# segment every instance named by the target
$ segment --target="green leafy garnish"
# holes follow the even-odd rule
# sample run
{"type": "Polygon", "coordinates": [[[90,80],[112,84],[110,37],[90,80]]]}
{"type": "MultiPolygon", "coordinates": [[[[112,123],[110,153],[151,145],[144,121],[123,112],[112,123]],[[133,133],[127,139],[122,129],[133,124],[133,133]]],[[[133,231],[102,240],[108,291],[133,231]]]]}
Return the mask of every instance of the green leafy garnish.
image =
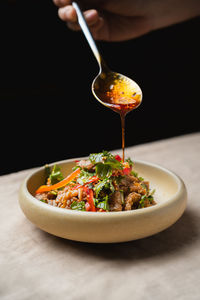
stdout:
{"type": "Polygon", "coordinates": [[[102,152],[100,153],[93,153],[89,155],[89,159],[93,164],[97,164],[98,163],[103,162],[104,153],[106,152],[102,152]]]}
{"type": "Polygon", "coordinates": [[[73,201],[71,205],[71,209],[74,210],[85,211],[85,202],[83,201],[77,202],[79,201],[73,201]]]}
{"type": "Polygon", "coordinates": [[[139,208],[143,208],[145,205],[145,201],[147,197],[146,195],[143,195],[140,200],[139,203],[138,209],[139,208]]]}
{"type": "MultiPolygon", "coordinates": [[[[64,178],[61,172],[60,167],[59,167],[56,165],[54,165],[51,172],[50,171],[49,178],[52,185],[64,179],[64,178]]],[[[48,170],[47,168],[46,170],[48,170]]]]}
{"type": "Polygon", "coordinates": [[[138,209],[139,208],[144,208],[145,204],[146,199],[147,200],[151,203],[152,203],[154,199],[152,195],[146,196],[148,195],[143,195],[140,200],[139,203],[138,209]]]}
{"type": "Polygon", "coordinates": [[[39,201],[46,203],[47,203],[47,201],[43,199],[42,199],[39,201]]]}
{"type": "Polygon", "coordinates": [[[45,182],[46,184],[47,180],[49,177],[51,173],[51,170],[48,164],[46,164],[45,167],[44,171],[45,175],[45,182]]]}
{"type": "Polygon", "coordinates": [[[99,182],[99,183],[95,185],[94,189],[96,197],[98,198],[101,191],[102,193],[103,189],[106,193],[110,195],[110,194],[114,193],[115,190],[111,180],[107,179],[105,179],[100,181],[99,182]]]}
{"type": "Polygon", "coordinates": [[[122,169],[123,167],[122,163],[117,160],[111,153],[107,151],[102,151],[104,152],[90,154],[89,158],[91,162],[95,165],[95,170],[97,175],[102,179],[111,177],[113,169],[122,169]]]}
{"type": "Polygon", "coordinates": [[[148,191],[148,187],[145,185],[147,184],[141,183],[141,186],[147,191],[148,191]]]}
{"type": "Polygon", "coordinates": [[[138,177],[138,173],[136,171],[132,170],[130,174],[134,176],[134,177],[138,177]]]}
{"type": "Polygon", "coordinates": [[[104,210],[109,211],[109,207],[108,198],[109,198],[107,194],[103,199],[100,199],[94,198],[94,203],[96,207],[104,210]]]}
{"type": "Polygon", "coordinates": [[[98,163],[95,168],[96,172],[96,173],[98,176],[98,177],[102,179],[111,177],[112,173],[112,167],[109,165],[104,164],[102,163],[98,163]]]}
{"type": "Polygon", "coordinates": [[[85,170],[82,169],[77,180],[78,183],[82,185],[84,184],[95,175],[95,173],[89,172],[85,170]]]}
{"type": "Polygon", "coordinates": [[[96,153],[90,154],[89,158],[92,163],[95,164],[102,163],[107,164],[111,166],[112,166],[112,168],[122,169],[122,165],[114,156],[114,155],[107,151],[104,151],[100,153],[96,153]]]}
{"type": "Polygon", "coordinates": [[[126,160],[125,158],[125,162],[129,162],[128,163],[130,167],[133,166],[133,162],[129,156],[126,160]]]}
{"type": "Polygon", "coordinates": [[[153,196],[156,190],[154,189],[153,189],[150,194],[152,196],[153,196]]]}

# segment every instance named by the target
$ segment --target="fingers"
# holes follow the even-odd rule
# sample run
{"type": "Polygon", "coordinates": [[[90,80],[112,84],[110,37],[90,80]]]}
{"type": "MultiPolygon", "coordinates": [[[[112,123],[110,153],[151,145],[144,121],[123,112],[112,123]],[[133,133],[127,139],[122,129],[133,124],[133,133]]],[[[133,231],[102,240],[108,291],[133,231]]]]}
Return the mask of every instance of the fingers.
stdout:
{"type": "MultiPolygon", "coordinates": [[[[53,0],[54,4],[58,6],[59,7],[58,12],[59,18],[64,21],[65,21],[68,27],[72,30],[76,31],[80,30],[80,27],[78,23],[77,15],[75,9],[71,4],[72,0],[53,0]]],[[[96,9],[90,9],[83,12],[86,21],[90,29],[92,34],[95,39],[99,39],[99,33],[100,29],[104,26],[104,18],[100,17],[96,9]]]]}
{"type": "MultiPolygon", "coordinates": [[[[77,15],[75,10],[73,6],[69,5],[61,8],[59,8],[58,13],[59,16],[63,21],[68,22],[74,23],[77,22],[77,15]]],[[[88,25],[94,24],[98,19],[99,17],[98,13],[95,9],[92,9],[88,10],[83,13],[85,18],[88,25]]]]}
{"type": "MultiPolygon", "coordinates": [[[[70,29],[75,30],[80,30],[80,28],[77,21],[77,15],[75,9],[70,5],[67,6],[59,8],[58,13],[59,16],[61,20],[65,21],[70,29]]],[[[99,28],[102,22],[102,18],[99,17],[98,13],[95,9],[91,9],[89,10],[88,10],[83,13],[86,21],[91,30],[92,26],[94,30],[94,28],[99,28]]]]}
{"type": "Polygon", "coordinates": [[[61,20],[65,21],[66,22],[73,22],[73,23],[77,22],[77,15],[75,9],[70,5],[66,6],[65,6],[58,9],[58,14],[61,20]]]}
{"type": "Polygon", "coordinates": [[[72,1],[70,0],[53,0],[53,2],[56,6],[61,7],[63,7],[67,5],[70,5],[72,1]]]}
{"type": "MultiPolygon", "coordinates": [[[[94,22],[89,22],[89,24],[88,25],[92,34],[95,39],[98,39],[98,34],[99,30],[103,27],[104,23],[104,22],[103,18],[99,17],[101,18],[97,18],[99,19],[93,23],[94,22]]],[[[78,23],[67,22],[67,26],[71,29],[75,31],[81,30],[80,29],[80,28],[78,24],[78,23]]]]}

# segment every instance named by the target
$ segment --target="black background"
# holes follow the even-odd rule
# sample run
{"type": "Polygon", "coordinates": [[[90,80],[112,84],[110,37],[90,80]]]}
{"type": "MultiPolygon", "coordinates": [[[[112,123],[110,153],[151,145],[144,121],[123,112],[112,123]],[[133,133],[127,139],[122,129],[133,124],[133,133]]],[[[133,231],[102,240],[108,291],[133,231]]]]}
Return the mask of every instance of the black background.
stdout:
{"type": "MultiPolygon", "coordinates": [[[[91,92],[91,84],[98,71],[98,65],[82,33],[70,31],[57,15],[57,9],[52,1],[45,0],[41,1],[1,1],[0,8],[1,36],[0,76],[1,74],[0,95],[1,115],[0,119],[1,139],[0,174],[4,174],[41,165],[59,160],[81,156],[104,150],[113,150],[121,147],[121,128],[119,115],[96,101],[91,92]]],[[[129,113],[126,118],[126,146],[130,146],[198,131],[200,127],[199,123],[199,57],[200,49],[199,40],[200,18],[196,18],[191,20],[152,32],[136,39],[129,41],[116,43],[96,42],[105,60],[111,69],[131,77],[139,84],[143,92],[143,102],[139,108],[129,113]]]]}

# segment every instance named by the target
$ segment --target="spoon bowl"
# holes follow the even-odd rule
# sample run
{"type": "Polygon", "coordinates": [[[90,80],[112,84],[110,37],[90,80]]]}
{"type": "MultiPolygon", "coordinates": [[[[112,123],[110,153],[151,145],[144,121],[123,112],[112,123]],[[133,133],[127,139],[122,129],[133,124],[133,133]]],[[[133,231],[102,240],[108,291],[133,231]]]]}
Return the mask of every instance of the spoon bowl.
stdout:
{"type": "Polygon", "coordinates": [[[128,77],[119,73],[111,71],[107,69],[107,70],[99,73],[95,78],[92,83],[92,92],[96,99],[102,104],[112,109],[117,112],[124,110],[127,112],[137,107],[141,104],[142,100],[142,92],[138,84],[134,81],[128,77]]]}

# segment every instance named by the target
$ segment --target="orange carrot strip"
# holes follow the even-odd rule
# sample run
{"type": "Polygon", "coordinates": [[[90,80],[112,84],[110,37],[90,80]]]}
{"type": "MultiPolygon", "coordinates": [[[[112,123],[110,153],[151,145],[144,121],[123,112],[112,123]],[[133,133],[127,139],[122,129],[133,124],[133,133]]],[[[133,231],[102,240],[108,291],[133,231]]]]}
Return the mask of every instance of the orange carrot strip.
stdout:
{"type": "Polygon", "coordinates": [[[79,167],[78,169],[77,169],[61,181],[53,185],[47,186],[49,185],[43,185],[39,187],[36,191],[36,194],[45,192],[60,188],[66,185],[67,184],[79,175],[80,171],[79,167]]]}

